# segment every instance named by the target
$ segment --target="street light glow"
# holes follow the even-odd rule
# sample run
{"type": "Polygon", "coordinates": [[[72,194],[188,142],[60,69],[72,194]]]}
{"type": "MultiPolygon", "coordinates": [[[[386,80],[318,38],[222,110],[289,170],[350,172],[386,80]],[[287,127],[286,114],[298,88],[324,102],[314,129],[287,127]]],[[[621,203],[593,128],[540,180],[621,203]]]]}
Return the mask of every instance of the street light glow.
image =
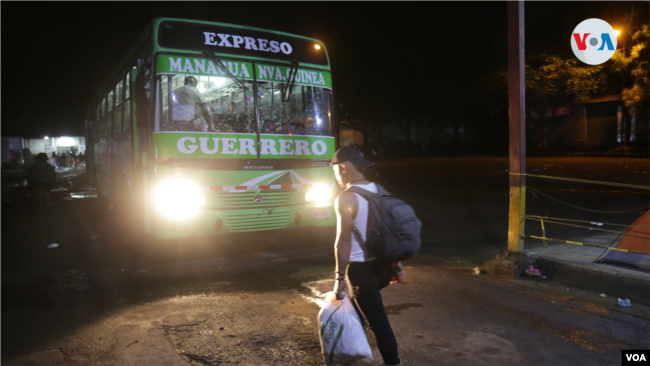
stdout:
{"type": "Polygon", "coordinates": [[[620,31],[616,30],[615,32],[616,36],[619,36],[620,35],[620,31]]]}
{"type": "Polygon", "coordinates": [[[321,48],[320,45],[316,44],[314,45],[315,49],[319,50],[321,48]]]}

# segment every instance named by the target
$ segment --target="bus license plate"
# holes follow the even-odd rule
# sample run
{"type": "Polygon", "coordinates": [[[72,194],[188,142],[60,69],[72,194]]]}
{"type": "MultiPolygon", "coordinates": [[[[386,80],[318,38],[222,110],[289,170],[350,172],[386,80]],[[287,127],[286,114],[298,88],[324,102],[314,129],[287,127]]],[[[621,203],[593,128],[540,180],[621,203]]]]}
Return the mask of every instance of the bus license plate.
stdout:
{"type": "Polygon", "coordinates": [[[331,218],[330,209],[329,207],[319,207],[317,208],[311,208],[311,216],[312,220],[325,219],[329,219],[331,218]]]}

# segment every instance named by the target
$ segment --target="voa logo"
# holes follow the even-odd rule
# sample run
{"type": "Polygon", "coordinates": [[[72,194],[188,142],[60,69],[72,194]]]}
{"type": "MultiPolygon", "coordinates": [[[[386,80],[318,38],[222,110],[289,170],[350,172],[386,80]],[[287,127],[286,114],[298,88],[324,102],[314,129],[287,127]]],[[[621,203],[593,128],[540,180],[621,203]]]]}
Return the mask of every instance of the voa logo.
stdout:
{"type": "Polygon", "coordinates": [[[612,57],[617,47],[617,40],[615,32],[611,25],[605,21],[597,18],[583,20],[574,30],[571,37],[571,46],[574,53],[579,60],[590,65],[596,65],[604,63],[612,57]]]}
{"type": "Polygon", "coordinates": [[[648,364],[649,357],[650,355],[650,351],[646,350],[622,350],[623,359],[622,360],[622,365],[631,365],[648,364]]]}
{"type": "Polygon", "coordinates": [[[644,354],[628,354],[626,355],[627,361],[647,361],[644,354]]]}

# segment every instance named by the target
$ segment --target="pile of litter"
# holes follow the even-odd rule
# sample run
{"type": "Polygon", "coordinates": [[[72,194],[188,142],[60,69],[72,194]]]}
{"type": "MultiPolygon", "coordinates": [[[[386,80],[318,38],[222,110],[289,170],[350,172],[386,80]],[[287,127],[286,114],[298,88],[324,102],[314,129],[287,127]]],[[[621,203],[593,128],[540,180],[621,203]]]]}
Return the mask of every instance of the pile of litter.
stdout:
{"type": "Polygon", "coordinates": [[[631,307],[631,303],[629,299],[624,299],[618,298],[618,305],[622,307],[631,307]]]}

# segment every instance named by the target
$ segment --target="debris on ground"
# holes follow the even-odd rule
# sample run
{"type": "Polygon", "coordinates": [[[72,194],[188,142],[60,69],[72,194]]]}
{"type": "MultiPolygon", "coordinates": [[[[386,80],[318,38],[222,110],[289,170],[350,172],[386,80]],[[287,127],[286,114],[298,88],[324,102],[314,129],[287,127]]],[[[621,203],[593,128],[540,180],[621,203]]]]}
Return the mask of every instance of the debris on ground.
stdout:
{"type": "Polygon", "coordinates": [[[51,248],[55,248],[59,247],[59,244],[57,243],[54,243],[50,244],[46,247],[51,248]]]}
{"type": "Polygon", "coordinates": [[[199,335],[211,335],[214,333],[210,330],[204,330],[206,331],[202,331],[197,334],[199,335]]]}
{"type": "Polygon", "coordinates": [[[604,293],[601,293],[600,296],[604,298],[608,296],[604,293]]]}
{"type": "Polygon", "coordinates": [[[534,268],[533,265],[529,265],[527,269],[525,271],[526,276],[531,277],[539,277],[539,278],[543,277],[541,273],[538,269],[534,268]]]}
{"type": "Polygon", "coordinates": [[[491,261],[486,263],[483,267],[485,273],[489,275],[494,275],[501,276],[509,278],[514,278],[515,274],[519,265],[519,255],[516,253],[511,253],[506,250],[502,253],[497,255],[495,259],[491,261]]]}
{"type": "Polygon", "coordinates": [[[631,307],[631,303],[629,299],[624,299],[618,298],[618,305],[622,307],[631,307]]]}
{"type": "Polygon", "coordinates": [[[472,274],[476,276],[480,275],[481,273],[480,269],[478,268],[480,267],[476,267],[472,270],[472,274]]]}

